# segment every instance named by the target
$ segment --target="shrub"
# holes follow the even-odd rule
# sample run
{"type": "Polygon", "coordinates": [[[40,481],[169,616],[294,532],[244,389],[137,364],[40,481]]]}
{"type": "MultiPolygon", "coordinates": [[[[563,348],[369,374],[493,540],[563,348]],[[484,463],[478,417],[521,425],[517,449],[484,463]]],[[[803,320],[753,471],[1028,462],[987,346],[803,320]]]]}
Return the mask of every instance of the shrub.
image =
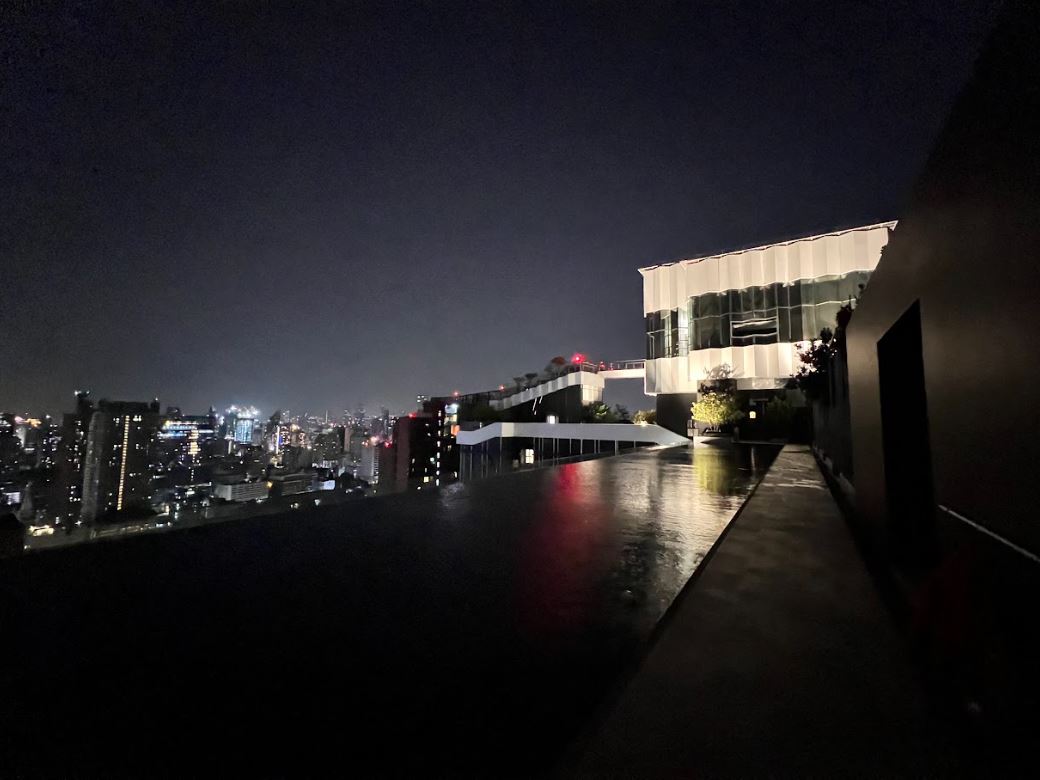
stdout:
{"type": "Polygon", "coordinates": [[[732,395],[712,391],[704,393],[691,407],[691,412],[694,420],[705,424],[708,430],[717,431],[724,425],[738,420],[744,416],[738,407],[735,399],[732,395]]]}

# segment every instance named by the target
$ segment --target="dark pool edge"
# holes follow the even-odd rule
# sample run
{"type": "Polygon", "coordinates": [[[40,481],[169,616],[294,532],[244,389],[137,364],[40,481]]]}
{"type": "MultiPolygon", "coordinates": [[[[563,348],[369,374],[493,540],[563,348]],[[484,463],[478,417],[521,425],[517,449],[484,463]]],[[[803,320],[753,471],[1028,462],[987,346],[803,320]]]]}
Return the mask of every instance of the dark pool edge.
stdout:
{"type": "Polygon", "coordinates": [[[771,462],[752,486],[744,500],[684,584],[677,593],[649,634],[638,644],[632,659],[619,674],[578,733],[565,747],[553,765],[545,770],[548,777],[567,777],[573,774],[592,740],[597,735],[644,664],[650,652],[667,631],[713,557],[741,516],[762,483],[773,468],[781,451],[788,445],[773,443],[776,452],[771,462]]]}
{"type": "MultiPolygon", "coordinates": [[[[131,544],[140,540],[166,536],[171,534],[192,532],[235,524],[291,517],[302,517],[309,513],[318,513],[374,500],[404,497],[414,497],[416,493],[406,490],[337,499],[328,504],[297,509],[281,507],[276,510],[241,516],[214,518],[182,525],[148,529],[139,532],[87,539],[35,549],[26,549],[18,553],[7,555],[0,554],[0,566],[17,561],[66,553],[70,550],[87,549],[100,545],[131,544]]],[[[659,447],[651,446],[621,452],[593,453],[572,461],[495,474],[473,480],[457,480],[421,491],[425,495],[436,494],[451,487],[507,477],[544,472],[563,466],[622,457],[652,451],[659,447]]],[[[298,495],[313,497],[312,492],[298,495]]]]}

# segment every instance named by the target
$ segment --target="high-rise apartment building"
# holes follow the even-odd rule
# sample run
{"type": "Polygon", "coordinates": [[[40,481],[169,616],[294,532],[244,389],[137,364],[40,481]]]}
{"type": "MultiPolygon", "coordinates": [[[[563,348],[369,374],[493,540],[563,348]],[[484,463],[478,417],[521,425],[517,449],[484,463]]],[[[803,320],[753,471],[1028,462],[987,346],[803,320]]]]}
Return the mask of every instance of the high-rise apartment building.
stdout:
{"type": "Polygon", "coordinates": [[[372,485],[379,483],[380,467],[380,461],[381,455],[385,448],[378,440],[372,439],[362,445],[360,462],[357,469],[357,477],[372,485]]]}
{"type": "Polygon", "coordinates": [[[259,411],[254,407],[233,405],[227,409],[223,423],[223,434],[226,439],[236,445],[250,445],[254,444],[258,429],[262,432],[262,424],[259,417],[259,411]]]}
{"type": "Polygon", "coordinates": [[[157,400],[150,403],[108,401],[102,400],[91,416],[87,438],[83,471],[82,506],[81,516],[84,521],[91,521],[134,510],[147,509],[151,496],[151,455],[162,420],[157,400]]]}
{"type": "Polygon", "coordinates": [[[437,457],[440,426],[439,417],[426,411],[399,417],[394,427],[393,444],[381,453],[380,482],[381,492],[403,491],[409,488],[435,487],[437,483],[438,461],[437,457]]]}
{"type": "Polygon", "coordinates": [[[76,405],[75,411],[63,414],[60,443],[57,454],[57,473],[51,505],[55,521],[62,523],[74,523],[80,519],[83,490],[83,468],[85,460],[89,428],[95,405],[90,401],[90,391],[75,391],[76,405]]]}
{"type": "Polygon", "coordinates": [[[164,419],[157,434],[158,442],[164,464],[176,468],[182,473],[177,484],[194,484],[207,475],[200,473],[200,467],[217,455],[218,434],[217,415],[212,408],[207,415],[182,415],[178,410],[164,419]]]}

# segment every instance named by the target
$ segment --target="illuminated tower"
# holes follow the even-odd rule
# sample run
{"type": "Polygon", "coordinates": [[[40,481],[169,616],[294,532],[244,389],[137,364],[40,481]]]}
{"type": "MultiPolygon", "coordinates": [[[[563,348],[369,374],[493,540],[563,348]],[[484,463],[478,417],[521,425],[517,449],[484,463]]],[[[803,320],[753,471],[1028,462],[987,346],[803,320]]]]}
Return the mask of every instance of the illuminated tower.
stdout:
{"type": "Polygon", "coordinates": [[[112,402],[101,400],[90,420],[83,473],[82,506],[81,519],[89,521],[134,509],[147,509],[151,495],[151,479],[150,456],[161,421],[158,403],[112,402]]]}

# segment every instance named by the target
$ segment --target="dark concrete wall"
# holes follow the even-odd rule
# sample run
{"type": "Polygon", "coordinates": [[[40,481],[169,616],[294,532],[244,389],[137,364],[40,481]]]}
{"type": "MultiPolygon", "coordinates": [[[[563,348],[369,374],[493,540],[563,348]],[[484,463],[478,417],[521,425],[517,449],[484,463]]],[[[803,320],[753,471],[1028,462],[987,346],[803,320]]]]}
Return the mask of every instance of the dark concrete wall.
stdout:
{"type": "Polygon", "coordinates": [[[505,411],[504,417],[510,421],[517,422],[545,422],[549,415],[556,415],[559,423],[574,423],[582,421],[583,408],[582,399],[582,388],[578,386],[571,386],[544,396],[537,400],[537,404],[532,401],[512,407],[505,411]]]}
{"type": "Polygon", "coordinates": [[[929,437],[936,505],[944,505],[1026,548],[1040,552],[1040,520],[1031,472],[1040,422],[1037,317],[1040,312],[1040,123],[1040,40],[1037,7],[1023,4],[1010,8],[977,63],[975,76],[960,97],[939,138],[849,328],[850,390],[857,509],[877,537],[886,537],[886,500],[877,343],[909,307],[919,301],[929,437]]]}
{"type": "Polygon", "coordinates": [[[695,393],[688,393],[684,394],[660,394],[656,396],[656,406],[657,424],[682,436],[686,436],[688,422],[691,418],[691,406],[697,397],[695,393]]]}

